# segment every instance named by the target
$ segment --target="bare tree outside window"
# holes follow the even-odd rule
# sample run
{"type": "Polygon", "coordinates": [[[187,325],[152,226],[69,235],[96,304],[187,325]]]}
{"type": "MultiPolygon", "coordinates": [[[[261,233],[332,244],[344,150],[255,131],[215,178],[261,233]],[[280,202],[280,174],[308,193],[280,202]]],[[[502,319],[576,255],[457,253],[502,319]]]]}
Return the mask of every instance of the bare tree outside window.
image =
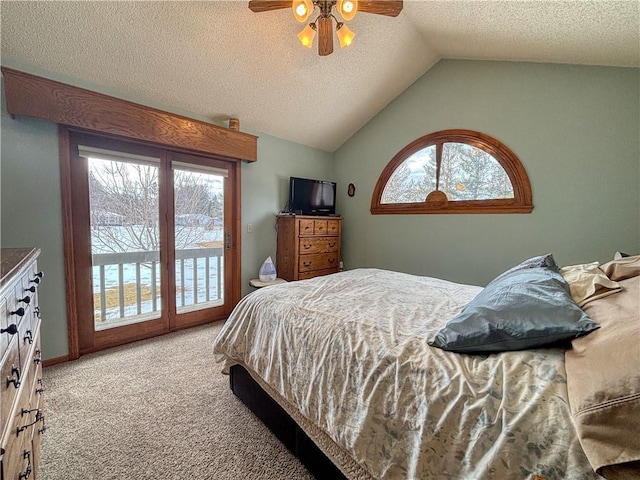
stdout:
{"type": "Polygon", "coordinates": [[[436,214],[459,213],[530,213],[533,207],[531,188],[527,174],[519,159],[508,147],[498,140],[485,134],[469,130],[454,129],[435,132],[414,140],[399,151],[384,168],[374,188],[370,210],[372,214],[436,214]]]}

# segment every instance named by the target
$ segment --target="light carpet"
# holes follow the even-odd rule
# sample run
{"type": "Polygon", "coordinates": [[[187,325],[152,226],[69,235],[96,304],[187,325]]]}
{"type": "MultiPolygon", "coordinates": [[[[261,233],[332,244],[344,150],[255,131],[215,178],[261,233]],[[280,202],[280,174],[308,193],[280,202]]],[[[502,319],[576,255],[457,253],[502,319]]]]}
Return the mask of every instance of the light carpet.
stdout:
{"type": "Polygon", "coordinates": [[[44,368],[46,433],[43,438],[39,480],[79,480],[144,479],[173,480],[196,479],[235,480],[260,479],[313,480],[307,470],[231,392],[228,376],[221,374],[221,365],[213,363],[213,341],[222,324],[218,323],[190,329],[84,356],[75,361],[44,368]]]}

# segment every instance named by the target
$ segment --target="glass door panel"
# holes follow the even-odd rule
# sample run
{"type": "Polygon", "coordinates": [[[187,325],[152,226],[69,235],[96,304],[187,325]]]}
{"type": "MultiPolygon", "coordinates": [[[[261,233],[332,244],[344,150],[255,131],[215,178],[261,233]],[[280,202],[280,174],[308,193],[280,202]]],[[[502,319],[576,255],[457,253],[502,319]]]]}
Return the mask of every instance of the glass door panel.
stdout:
{"type": "Polygon", "coordinates": [[[188,165],[173,161],[175,269],[175,286],[176,312],[179,314],[223,305],[225,301],[225,281],[224,256],[225,248],[224,189],[226,170],[188,165]]]}
{"type": "Polygon", "coordinates": [[[93,297],[93,315],[95,332],[154,319],[160,318],[162,306],[160,272],[159,193],[158,182],[160,166],[159,159],[147,158],[115,152],[111,155],[93,151],[86,154],[88,158],[93,297]]]}

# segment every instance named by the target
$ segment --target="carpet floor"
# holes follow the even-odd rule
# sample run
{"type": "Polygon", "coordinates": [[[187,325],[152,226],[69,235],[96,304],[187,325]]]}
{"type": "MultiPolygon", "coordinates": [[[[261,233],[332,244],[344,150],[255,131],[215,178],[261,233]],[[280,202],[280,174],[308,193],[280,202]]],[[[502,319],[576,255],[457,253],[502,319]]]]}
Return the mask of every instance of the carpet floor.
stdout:
{"type": "Polygon", "coordinates": [[[210,479],[222,480],[272,479],[313,480],[307,470],[230,391],[228,376],[222,374],[220,365],[214,363],[212,347],[213,341],[222,324],[218,323],[174,333],[85,356],[75,361],[44,368],[46,434],[43,438],[41,461],[38,476],[39,480],[111,480],[115,479],[158,480],[210,479]]]}

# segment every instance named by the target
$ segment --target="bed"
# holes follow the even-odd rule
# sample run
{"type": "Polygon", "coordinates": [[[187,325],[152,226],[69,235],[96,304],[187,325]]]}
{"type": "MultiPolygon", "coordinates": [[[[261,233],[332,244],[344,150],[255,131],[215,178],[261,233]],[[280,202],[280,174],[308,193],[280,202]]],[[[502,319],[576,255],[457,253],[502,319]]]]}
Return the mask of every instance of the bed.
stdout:
{"type": "MultiPolygon", "coordinates": [[[[215,340],[213,353],[225,372],[230,372],[232,389],[295,452],[318,478],[377,479],[601,479],[606,470],[609,478],[633,478],[640,449],[634,434],[639,426],[636,400],[640,402],[640,357],[633,353],[640,313],[634,299],[640,292],[640,257],[632,257],[620,283],[609,278],[597,263],[597,281],[576,267],[564,273],[577,287],[564,302],[571,305],[572,323],[581,323],[581,331],[559,337],[555,331],[541,347],[522,344],[522,332],[510,332],[511,351],[450,351],[436,340],[458,341],[460,332],[453,323],[487,292],[515,276],[541,272],[557,280],[559,270],[546,255],[541,263],[524,262],[498,277],[485,288],[378,269],[361,269],[259,289],[241,300],[215,340]],[[592,319],[584,313],[600,302],[616,302],[616,298],[625,298],[626,339],[633,352],[620,356],[630,377],[617,382],[629,390],[603,397],[596,382],[580,391],[581,379],[568,379],[564,356],[570,341],[579,342],[618,329],[599,326],[597,315],[592,319]],[[583,414],[599,410],[596,403],[617,404],[630,411],[631,424],[614,425],[614,438],[623,437],[605,459],[594,459],[609,440],[588,427],[593,417],[583,414]],[[620,463],[628,470],[620,477],[610,469],[620,463]],[[568,380],[579,386],[571,394],[567,387],[568,380]],[[582,294],[582,308],[572,298],[582,294]],[[575,421],[581,414],[586,422],[575,421]]],[[[570,360],[578,378],[594,359],[587,354],[570,360]]],[[[555,313],[539,303],[537,309],[558,323],[555,313]]],[[[496,345],[495,332],[489,332],[491,345],[496,345]]],[[[472,333],[470,343],[479,343],[472,333]]],[[[568,282],[561,286],[569,293],[568,282]]]]}

